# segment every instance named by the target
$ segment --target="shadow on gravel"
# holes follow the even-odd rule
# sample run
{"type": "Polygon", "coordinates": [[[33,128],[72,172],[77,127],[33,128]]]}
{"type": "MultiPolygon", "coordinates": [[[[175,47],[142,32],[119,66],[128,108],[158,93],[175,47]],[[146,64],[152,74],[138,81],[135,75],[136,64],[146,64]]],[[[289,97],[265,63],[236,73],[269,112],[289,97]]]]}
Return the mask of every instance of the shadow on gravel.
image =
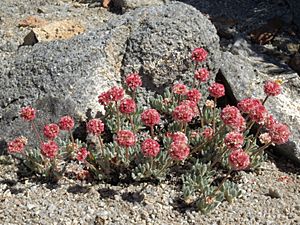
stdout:
{"type": "Polygon", "coordinates": [[[88,193],[90,189],[91,188],[87,187],[76,184],[77,185],[70,186],[67,190],[69,193],[76,194],[88,193]]]}
{"type": "Polygon", "coordinates": [[[188,212],[188,211],[192,212],[190,211],[197,211],[197,208],[195,203],[191,204],[186,204],[182,198],[178,197],[177,198],[176,197],[171,205],[173,208],[175,210],[182,214],[184,214],[188,212]]]}
{"type": "Polygon", "coordinates": [[[117,195],[117,192],[115,190],[108,188],[102,188],[98,190],[99,193],[102,199],[115,199],[115,197],[113,196],[117,195]]]}
{"type": "Polygon", "coordinates": [[[7,188],[2,191],[4,192],[6,191],[9,190],[11,194],[17,194],[22,193],[26,190],[23,188],[18,188],[14,187],[18,182],[14,180],[8,179],[3,179],[5,180],[1,180],[0,183],[0,184],[4,184],[8,186],[7,188]]]}
{"type": "Polygon", "coordinates": [[[126,192],[121,195],[122,200],[133,203],[142,203],[144,199],[145,195],[139,192],[126,192]]]}

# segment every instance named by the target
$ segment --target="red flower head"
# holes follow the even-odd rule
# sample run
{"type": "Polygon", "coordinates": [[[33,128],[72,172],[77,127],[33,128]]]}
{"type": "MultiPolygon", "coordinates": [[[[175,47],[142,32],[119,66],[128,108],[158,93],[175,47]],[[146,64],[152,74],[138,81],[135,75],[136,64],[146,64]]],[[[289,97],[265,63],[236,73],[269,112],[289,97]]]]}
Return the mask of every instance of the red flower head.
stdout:
{"type": "Polygon", "coordinates": [[[182,142],[187,144],[188,143],[188,139],[184,133],[177,131],[179,132],[176,132],[172,134],[171,133],[171,137],[173,141],[173,142],[177,143],[178,142],[182,142]]]}
{"type": "Polygon", "coordinates": [[[53,139],[57,137],[59,133],[60,130],[58,125],[56,124],[49,124],[45,126],[44,127],[43,132],[45,137],[49,139],[53,139]]]}
{"type": "Polygon", "coordinates": [[[195,88],[190,90],[187,92],[187,99],[191,101],[193,101],[197,103],[199,102],[202,96],[200,92],[195,88]]]}
{"type": "Polygon", "coordinates": [[[224,142],[228,149],[234,150],[242,148],[244,140],[243,134],[240,133],[235,131],[233,131],[229,133],[225,136],[224,142]]]}
{"type": "Polygon", "coordinates": [[[227,105],[222,111],[221,114],[221,118],[225,124],[238,131],[240,131],[244,129],[246,124],[245,120],[242,116],[240,112],[236,107],[227,105]]]}
{"type": "Polygon", "coordinates": [[[257,107],[250,111],[249,115],[251,120],[258,123],[264,123],[266,116],[267,118],[268,113],[266,107],[262,105],[258,105],[257,107]]]}
{"type": "Polygon", "coordinates": [[[186,85],[179,83],[175,84],[174,84],[172,88],[173,93],[180,95],[186,95],[187,93],[187,89],[186,85]]]}
{"type": "Polygon", "coordinates": [[[201,82],[206,82],[209,78],[209,72],[206,68],[203,68],[196,70],[194,76],[195,79],[200,81],[201,82]]]}
{"type": "Polygon", "coordinates": [[[29,106],[21,108],[20,115],[23,119],[27,121],[31,121],[35,119],[36,115],[36,110],[33,108],[29,106]]]}
{"type": "Polygon", "coordinates": [[[119,145],[125,147],[130,147],[134,145],[135,145],[136,141],[136,137],[134,133],[129,130],[122,130],[117,133],[117,137],[116,139],[119,145]]]}
{"type": "Polygon", "coordinates": [[[136,102],[135,104],[134,100],[130,99],[125,99],[121,100],[119,108],[120,112],[124,114],[130,114],[135,112],[136,108],[136,102]]]}
{"type": "Polygon", "coordinates": [[[187,105],[181,104],[175,108],[172,115],[173,115],[174,120],[181,122],[185,122],[187,123],[191,121],[195,115],[193,109],[187,105]]]}
{"type": "Polygon", "coordinates": [[[90,135],[91,134],[95,136],[99,136],[104,130],[104,122],[103,124],[102,120],[96,118],[91,120],[86,124],[87,131],[90,135]]]}
{"type": "Polygon", "coordinates": [[[175,160],[179,160],[179,161],[183,160],[187,158],[190,152],[190,148],[189,147],[186,143],[182,142],[172,142],[171,144],[169,153],[171,158],[175,160]]]}
{"type": "Polygon", "coordinates": [[[122,99],[123,98],[125,93],[123,88],[121,87],[117,87],[116,86],[112,87],[112,88],[108,90],[108,93],[107,91],[110,100],[113,101],[118,101],[122,99]]]}
{"type": "Polygon", "coordinates": [[[11,140],[8,144],[8,152],[11,153],[22,153],[27,143],[27,138],[26,138],[22,136],[17,138],[15,138],[12,142],[11,140]]]}
{"type": "Polygon", "coordinates": [[[282,90],[280,83],[281,82],[271,81],[267,81],[266,83],[265,81],[264,87],[264,91],[267,96],[276,96],[280,94],[282,90]]]}
{"type": "Polygon", "coordinates": [[[98,97],[98,101],[101,105],[106,106],[111,102],[111,100],[108,92],[105,92],[101,93],[98,97]]]}
{"type": "Polygon", "coordinates": [[[242,170],[248,168],[250,164],[250,158],[248,154],[244,151],[241,149],[236,150],[232,151],[230,155],[229,156],[229,163],[231,167],[235,170],[242,170]]]}
{"type": "Polygon", "coordinates": [[[219,83],[213,83],[208,89],[209,92],[212,97],[219,98],[225,95],[225,90],[224,85],[223,85],[219,83]]]}
{"type": "Polygon", "coordinates": [[[269,129],[276,123],[277,123],[276,119],[272,116],[274,115],[270,115],[270,114],[266,116],[265,119],[264,124],[267,129],[269,129]]]}
{"type": "Polygon", "coordinates": [[[74,125],[75,125],[74,120],[72,117],[68,116],[64,116],[63,118],[62,116],[59,122],[59,127],[61,130],[65,130],[69,131],[73,129],[74,125]]]}
{"type": "Polygon", "coordinates": [[[154,109],[147,109],[149,110],[145,110],[141,115],[141,119],[142,121],[145,125],[150,127],[155,125],[159,123],[160,121],[160,114],[154,109]]]}
{"type": "Polygon", "coordinates": [[[134,73],[127,75],[126,79],[125,80],[125,81],[127,85],[131,90],[135,90],[139,87],[142,86],[142,81],[140,75],[136,73],[134,73]]]}
{"type": "Polygon", "coordinates": [[[58,152],[59,148],[56,142],[55,142],[51,140],[50,141],[42,143],[41,146],[41,150],[42,154],[48,158],[53,159],[55,158],[58,152]]]}
{"type": "Polygon", "coordinates": [[[147,139],[142,143],[142,147],[141,148],[142,152],[145,157],[156,157],[160,151],[160,146],[158,142],[152,139],[149,138],[147,139]]]}
{"type": "Polygon", "coordinates": [[[276,144],[283,144],[287,142],[291,133],[287,125],[280,123],[274,123],[270,129],[269,128],[269,133],[271,137],[272,142],[276,144]]]}
{"type": "Polygon", "coordinates": [[[249,113],[257,107],[263,104],[261,102],[259,99],[251,98],[246,98],[242,100],[237,104],[237,105],[240,110],[244,113],[249,113]]]}
{"type": "Polygon", "coordinates": [[[76,159],[79,161],[84,162],[86,158],[90,153],[85,147],[82,147],[82,149],[81,147],[77,153],[76,159]]]}
{"type": "Polygon", "coordinates": [[[213,129],[210,127],[208,127],[204,129],[202,133],[202,135],[203,135],[205,139],[211,139],[213,137],[214,133],[213,129]]]}
{"type": "Polygon", "coordinates": [[[191,59],[196,62],[202,62],[206,60],[208,54],[206,50],[202,48],[195,48],[192,53],[191,59]]]}

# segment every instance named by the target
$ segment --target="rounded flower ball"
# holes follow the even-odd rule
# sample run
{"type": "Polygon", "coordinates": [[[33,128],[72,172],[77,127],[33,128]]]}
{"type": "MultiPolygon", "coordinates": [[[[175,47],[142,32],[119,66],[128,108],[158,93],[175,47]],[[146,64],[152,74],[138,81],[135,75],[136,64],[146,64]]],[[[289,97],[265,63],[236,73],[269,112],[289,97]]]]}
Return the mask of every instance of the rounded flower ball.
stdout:
{"type": "Polygon", "coordinates": [[[89,154],[88,150],[84,147],[82,147],[82,149],[81,147],[77,153],[76,159],[79,161],[84,162],[86,158],[89,154]]]}
{"type": "Polygon", "coordinates": [[[194,113],[193,109],[186,105],[178,105],[174,110],[172,115],[174,119],[175,120],[180,122],[184,122],[186,123],[190,122],[193,118],[195,114],[194,113]]]}
{"type": "Polygon", "coordinates": [[[283,144],[287,142],[291,134],[291,133],[287,125],[280,123],[276,123],[272,125],[272,126],[269,130],[269,132],[271,139],[274,144],[283,144]]]}
{"type": "Polygon", "coordinates": [[[194,102],[198,103],[200,100],[202,96],[200,92],[195,88],[192,89],[187,92],[187,99],[194,102]]]}
{"type": "Polygon", "coordinates": [[[188,143],[188,139],[184,133],[179,131],[176,132],[172,134],[171,135],[172,141],[177,143],[178,142],[182,142],[187,144],[188,143]]]}
{"type": "Polygon", "coordinates": [[[250,158],[248,154],[244,151],[241,149],[236,150],[232,151],[228,158],[230,166],[235,170],[243,170],[249,167],[250,163],[250,158]]]}
{"type": "Polygon", "coordinates": [[[93,119],[89,121],[86,125],[87,131],[88,133],[93,135],[95,136],[99,136],[104,130],[104,122],[103,124],[102,120],[98,119],[93,119]]]}
{"type": "Polygon", "coordinates": [[[58,152],[59,148],[56,142],[55,142],[51,140],[50,141],[42,143],[41,146],[41,153],[48,158],[53,159],[55,158],[58,152]]]}
{"type": "Polygon", "coordinates": [[[244,113],[249,113],[257,107],[262,105],[261,101],[259,99],[253,98],[246,98],[242,100],[237,104],[237,106],[239,109],[240,110],[244,113]]]}
{"type": "Polygon", "coordinates": [[[282,90],[280,83],[275,81],[267,81],[266,83],[265,81],[264,87],[264,91],[267,96],[276,96],[280,94],[282,90]]]}
{"type": "Polygon", "coordinates": [[[224,142],[228,149],[234,150],[242,148],[244,140],[243,134],[240,133],[235,131],[233,131],[229,133],[225,136],[224,142]]]}
{"type": "Polygon", "coordinates": [[[29,106],[21,108],[20,113],[21,118],[25,120],[26,121],[31,121],[35,119],[36,115],[36,110],[33,108],[29,106]]]}
{"type": "Polygon", "coordinates": [[[189,156],[190,152],[190,149],[188,145],[184,142],[172,142],[171,144],[169,153],[171,158],[175,160],[181,161],[185,159],[189,156]]]}
{"type": "Polygon", "coordinates": [[[219,98],[225,95],[225,89],[223,84],[217,83],[213,83],[208,89],[209,92],[211,96],[215,98],[219,98]]]}
{"type": "Polygon", "coordinates": [[[144,156],[147,157],[156,157],[160,151],[160,146],[158,142],[150,138],[147,139],[142,143],[141,150],[144,156]]]}
{"type": "Polygon", "coordinates": [[[187,89],[186,85],[179,83],[175,84],[174,84],[172,88],[173,93],[180,95],[186,95],[187,93],[187,89]]]}
{"type": "Polygon", "coordinates": [[[208,54],[206,50],[202,48],[195,48],[192,52],[191,59],[196,62],[202,62],[206,60],[208,54]]]}
{"type": "Polygon", "coordinates": [[[16,138],[13,140],[9,142],[8,143],[8,152],[11,153],[22,153],[27,143],[27,138],[23,137],[23,136],[16,138]]]}
{"type": "Polygon", "coordinates": [[[221,113],[221,118],[224,123],[225,124],[238,131],[245,129],[246,124],[245,120],[242,116],[240,112],[236,107],[227,105],[229,106],[224,107],[221,113]]]}
{"type": "Polygon", "coordinates": [[[209,72],[206,68],[202,68],[197,70],[196,69],[194,76],[195,79],[201,82],[206,82],[209,78],[209,72]]]}
{"type": "Polygon", "coordinates": [[[99,105],[107,106],[111,101],[110,97],[108,92],[105,92],[101,93],[98,97],[98,102],[101,104],[99,105]]]}
{"type": "Polygon", "coordinates": [[[130,99],[124,99],[122,100],[121,100],[119,108],[120,112],[124,114],[130,114],[135,112],[136,108],[136,104],[134,100],[130,99]]]}
{"type": "Polygon", "coordinates": [[[65,117],[61,117],[59,123],[59,127],[61,130],[65,130],[69,131],[73,129],[74,125],[75,125],[74,120],[71,116],[63,116],[65,117]]]}
{"type": "Polygon", "coordinates": [[[142,81],[140,75],[136,73],[131,73],[133,74],[128,74],[125,80],[126,84],[131,90],[135,90],[139,87],[142,86],[142,81]]]}
{"type": "Polygon", "coordinates": [[[118,144],[123,147],[130,147],[134,145],[135,145],[136,141],[136,137],[134,133],[129,130],[122,130],[117,133],[117,137],[116,139],[118,144]]]}
{"type": "Polygon", "coordinates": [[[141,115],[141,119],[142,121],[145,125],[150,127],[155,125],[159,123],[160,121],[160,114],[156,111],[158,110],[152,109],[147,109],[149,110],[145,110],[141,115]]]}
{"type": "Polygon", "coordinates": [[[202,134],[204,137],[204,138],[209,140],[212,139],[212,138],[214,134],[214,132],[212,128],[211,127],[207,127],[203,130],[202,134]]]}
{"type": "Polygon", "coordinates": [[[110,100],[113,101],[117,101],[121,100],[124,96],[125,93],[123,88],[121,87],[114,86],[113,88],[112,86],[112,88],[108,90],[108,93],[107,91],[110,100]]]}
{"type": "Polygon", "coordinates": [[[54,124],[49,124],[44,126],[43,132],[45,137],[49,139],[53,139],[57,137],[59,133],[60,130],[58,125],[53,123],[54,124]]]}

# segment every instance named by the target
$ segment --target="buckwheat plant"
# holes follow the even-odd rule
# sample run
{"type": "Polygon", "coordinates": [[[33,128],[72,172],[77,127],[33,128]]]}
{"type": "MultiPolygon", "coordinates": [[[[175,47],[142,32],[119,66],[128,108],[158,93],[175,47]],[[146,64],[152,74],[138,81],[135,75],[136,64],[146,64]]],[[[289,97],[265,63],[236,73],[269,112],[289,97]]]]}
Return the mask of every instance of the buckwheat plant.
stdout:
{"type": "MultiPolygon", "coordinates": [[[[69,116],[64,116],[56,123],[48,124],[42,128],[43,136],[41,137],[35,124],[36,110],[29,106],[21,109],[20,116],[30,124],[37,137],[40,145],[35,148],[26,148],[27,142],[27,137],[18,137],[8,143],[8,152],[15,156],[36,173],[44,176],[58,179],[66,175],[66,168],[69,163],[77,162],[82,166],[83,170],[79,172],[77,178],[83,179],[90,174],[93,178],[108,182],[126,180],[134,180],[143,182],[158,181],[164,180],[169,173],[182,176],[182,197],[187,205],[196,205],[201,212],[206,213],[215,208],[223,201],[233,202],[241,193],[237,185],[232,181],[235,171],[256,169],[265,158],[264,150],[271,145],[284,143],[288,141],[290,134],[289,128],[275,119],[267,110],[264,105],[268,98],[281,94],[281,80],[267,81],[264,86],[266,97],[262,100],[250,97],[242,100],[235,106],[228,105],[222,109],[217,108],[217,100],[225,96],[225,87],[219,83],[212,83],[207,90],[202,90],[203,83],[208,82],[210,75],[208,69],[199,65],[208,58],[208,52],[202,48],[196,48],[191,55],[191,59],[194,63],[195,69],[194,75],[188,78],[186,82],[180,81],[174,83],[172,87],[166,89],[163,95],[155,95],[149,101],[143,99],[142,82],[140,75],[136,73],[128,74],[124,80],[124,86],[115,86],[99,95],[98,102],[105,110],[104,115],[86,121],[86,131],[91,141],[84,143],[74,138],[72,132],[75,126],[73,118],[69,116]],[[69,137],[66,141],[58,137],[60,132],[66,132],[69,137]],[[206,100],[202,99],[202,91],[208,91],[210,98],[206,100]],[[145,101],[150,103],[145,107],[145,101]]],[[[147,184],[139,191],[141,192],[146,188],[147,184]]]]}

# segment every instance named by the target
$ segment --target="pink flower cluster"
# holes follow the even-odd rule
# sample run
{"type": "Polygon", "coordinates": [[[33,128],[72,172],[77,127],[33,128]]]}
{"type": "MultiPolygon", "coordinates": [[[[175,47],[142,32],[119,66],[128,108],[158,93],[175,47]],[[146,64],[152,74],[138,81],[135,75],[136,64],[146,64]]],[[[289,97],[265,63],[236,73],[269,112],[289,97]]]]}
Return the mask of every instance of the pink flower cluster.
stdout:
{"type": "Polygon", "coordinates": [[[234,170],[243,170],[249,167],[250,163],[250,158],[248,154],[244,151],[242,149],[238,149],[231,152],[228,159],[229,159],[229,163],[234,170]]]}
{"type": "Polygon", "coordinates": [[[142,86],[142,81],[140,75],[137,73],[131,73],[133,74],[128,74],[125,80],[126,83],[129,88],[134,91],[139,87],[142,86]]]}
{"type": "Polygon", "coordinates": [[[287,125],[280,123],[276,123],[272,125],[272,126],[269,130],[269,132],[272,142],[276,144],[283,144],[287,142],[291,134],[291,133],[287,125]]]}
{"type": "Polygon", "coordinates": [[[77,153],[76,159],[79,161],[84,162],[87,157],[90,153],[85,147],[82,147],[82,149],[81,147],[77,153]]]}
{"type": "Polygon", "coordinates": [[[268,115],[268,113],[265,107],[261,102],[260,100],[253,98],[247,98],[240,101],[237,106],[243,112],[249,114],[250,119],[258,123],[263,123],[268,115]]]}
{"type": "Polygon", "coordinates": [[[99,136],[104,130],[104,122],[103,124],[102,120],[95,118],[96,119],[91,119],[86,125],[87,131],[90,135],[91,134],[95,136],[99,136]]]}
{"type": "Polygon", "coordinates": [[[52,159],[51,160],[55,158],[58,152],[59,148],[56,142],[55,142],[51,140],[47,141],[49,142],[45,142],[41,143],[41,153],[48,158],[52,159]]]}
{"type": "Polygon", "coordinates": [[[209,140],[213,137],[214,133],[213,129],[211,127],[207,127],[203,130],[202,135],[203,135],[205,139],[209,140]]]}
{"type": "Polygon", "coordinates": [[[136,108],[136,104],[134,100],[128,98],[126,99],[121,100],[119,108],[120,112],[124,114],[131,114],[135,112],[136,108]]]}
{"type": "Polygon", "coordinates": [[[117,133],[117,137],[116,139],[118,144],[123,147],[130,147],[134,145],[135,145],[136,141],[136,137],[134,133],[129,130],[122,130],[117,133]]]}
{"type": "Polygon", "coordinates": [[[101,105],[105,106],[109,104],[111,102],[115,102],[121,100],[124,96],[125,92],[123,88],[121,87],[114,86],[106,92],[101,93],[98,97],[98,101],[101,105]]]}
{"type": "Polygon", "coordinates": [[[60,129],[58,125],[53,123],[51,124],[45,125],[43,131],[45,137],[49,139],[54,139],[58,136],[60,129]]]}
{"type": "Polygon", "coordinates": [[[225,95],[225,90],[224,85],[223,85],[219,83],[213,83],[208,89],[209,92],[211,96],[215,98],[219,98],[225,95]]]}
{"type": "Polygon", "coordinates": [[[173,141],[171,144],[169,153],[172,159],[181,161],[188,157],[189,153],[190,153],[190,149],[188,145],[188,139],[184,133],[180,132],[175,132],[177,133],[171,134],[171,137],[173,141]]]}
{"type": "Polygon", "coordinates": [[[225,124],[229,126],[233,129],[237,131],[241,131],[245,129],[246,125],[245,119],[243,117],[237,107],[227,105],[229,106],[224,107],[221,113],[221,118],[225,124]]]}
{"type": "Polygon", "coordinates": [[[156,111],[158,110],[152,109],[148,109],[144,111],[141,115],[141,119],[143,123],[147,126],[152,127],[160,122],[160,114],[156,111]]]}
{"type": "Polygon", "coordinates": [[[22,118],[26,121],[31,121],[35,119],[36,115],[36,110],[33,108],[29,106],[21,108],[20,114],[21,118],[22,118]]]}
{"type": "Polygon", "coordinates": [[[187,89],[186,85],[179,83],[175,84],[174,84],[172,88],[173,93],[180,95],[186,95],[188,90],[187,89]]]}
{"type": "Polygon", "coordinates": [[[192,52],[192,54],[191,59],[196,62],[202,62],[206,60],[208,54],[206,50],[202,48],[195,48],[192,52]]]}
{"type": "Polygon", "coordinates": [[[241,149],[243,145],[244,139],[243,134],[240,133],[235,131],[234,131],[227,133],[225,137],[224,142],[228,149],[232,150],[241,149]]]}
{"type": "Polygon", "coordinates": [[[193,118],[199,114],[198,105],[197,107],[197,102],[189,100],[183,100],[173,111],[172,115],[175,121],[183,122],[187,123],[190,122],[193,118]]]}
{"type": "Polygon", "coordinates": [[[187,92],[187,99],[194,102],[198,103],[200,100],[202,96],[200,92],[195,88],[192,89],[187,92]]]}
{"type": "Polygon", "coordinates": [[[194,76],[195,79],[201,82],[206,82],[209,78],[209,71],[205,68],[201,68],[197,70],[196,69],[194,76]]]}
{"type": "Polygon", "coordinates": [[[147,157],[156,157],[160,151],[160,146],[158,142],[150,138],[147,139],[142,143],[141,150],[144,156],[147,157]]]}
{"type": "Polygon", "coordinates": [[[58,124],[60,129],[63,130],[69,131],[73,129],[74,125],[75,125],[74,120],[71,116],[64,116],[60,118],[59,124],[58,124]]]}
{"type": "Polygon", "coordinates": [[[282,90],[280,85],[279,82],[273,81],[267,81],[266,83],[265,81],[264,87],[264,91],[267,96],[276,96],[280,94],[282,90]]]}
{"type": "Polygon", "coordinates": [[[8,152],[11,153],[22,153],[27,143],[27,139],[25,137],[21,136],[20,136],[9,142],[8,143],[8,152]]]}

